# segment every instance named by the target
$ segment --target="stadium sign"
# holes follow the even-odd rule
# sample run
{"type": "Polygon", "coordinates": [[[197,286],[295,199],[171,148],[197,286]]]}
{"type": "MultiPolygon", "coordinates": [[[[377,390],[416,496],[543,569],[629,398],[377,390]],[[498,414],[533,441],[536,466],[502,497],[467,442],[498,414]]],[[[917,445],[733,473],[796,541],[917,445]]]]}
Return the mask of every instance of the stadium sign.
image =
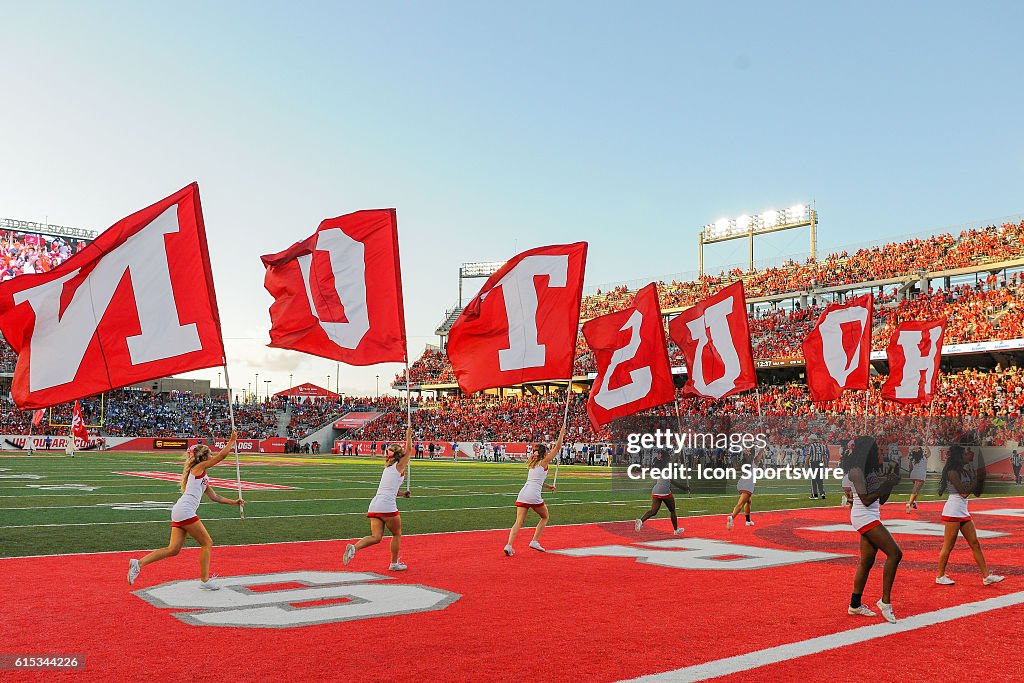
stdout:
{"type": "Polygon", "coordinates": [[[84,240],[93,240],[98,233],[92,230],[27,221],[12,219],[0,219],[0,229],[5,229],[23,232],[58,236],[84,240]]]}
{"type": "MultiPolygon", "coordinates": [[[[950,355],[959,355],[975,353],[988,353],[1002,351],[1013,351],[1024,350],[1024,338],[1017,339],[942,345],[942,353],[944,357],[950,355]]],[[[870,360],[887,361],[886,351],[872,351],[870,360]]]]}
{"type": "Polygon", "coordinates": [[[788,357],[784,358],[762,359],[755,360],[755,366],[762,369],[767,368],[802,366],[805,364],[804,359],[799,357],[788,357]]]}
{"type": "Polygon", "coordinates": [[[187,439],[161,439],[153,439],[153,446],[154,450],[183,450],[188,449],[189,443],[187,439]]]}

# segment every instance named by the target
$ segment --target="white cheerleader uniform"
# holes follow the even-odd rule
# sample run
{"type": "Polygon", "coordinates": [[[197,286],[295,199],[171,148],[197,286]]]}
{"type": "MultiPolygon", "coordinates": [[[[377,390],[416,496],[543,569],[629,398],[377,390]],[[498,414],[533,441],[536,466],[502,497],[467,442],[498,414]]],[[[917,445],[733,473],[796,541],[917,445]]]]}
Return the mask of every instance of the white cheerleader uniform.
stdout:
{"type": "MultiPolygon", "coordinates": [[[[963,496],[950,486],[947,499],[942,510],[941,517],[943,522],[964,522],[972,520],[969,511],[968,498],[963,496]]],[[[961,470],[959,473],[962,486],[970,491],[972,487],[972,482],[971,473],[966,470],[961,470]]]]}
{"type": "Polygon", "coordinates": [[[197,513],[202,497],[209,484],[209,475],[205,473],[202,477],[197,479],[190,471],[186,483],[185,490],[173,507],[171,512],[172,526],[182,528],[199,520],[197,513]]]}
{"type": "Polygon", "coordinates": [[[533,509],[537,509],[545,505],[542,495],[542,489],[548,473],[548,466],[543,467],[535,466],[529,470],[526,482],[519,493],[515,505],[517,507],[524,507],[533,509]]]}
{"type": "Polygon", "coordinates": [[[370,502],[366,517],[372,518],[386,518],[399,516],[397,505],[397,498],[399,490],[406,476],[398,472],[397,465],[393,463],[384,469],[377,492],[370,502]]]}
{"type": "Polygon", "coordinates": [[[652,499],[662,500],[674,498],[671,490],[671,478],[660,478],[655,481],[651,494],[652,499]]]}
{"type": "Polygon", "coordinates": [[[756,480],[751,472],[751,476],[740,478],[737,483],[737,491],[741,493],[745,492],[752,496],[754,493],[756,480]]]}
{"type": "MultiPolygon", "coordinates": [[[[864,505],[858,493],[855,490],[850,514],[851,525],[862,535],[881,524],[880,515],[880,503],[877,499],[868,506],[864,505]]],[[[874,493],[881,487],[878,474],[873,472],[865,477],[865,483],[868,493],[874,493]]]]}
{"type": "Polygon", "coordinates": [[[922,456],[920,460],[915,462],[912,458],[911,461],[911,470],[910,477],[912,481],[918,481],[923,482],[926,480],[927,472],[927,457],[922,456]]]}

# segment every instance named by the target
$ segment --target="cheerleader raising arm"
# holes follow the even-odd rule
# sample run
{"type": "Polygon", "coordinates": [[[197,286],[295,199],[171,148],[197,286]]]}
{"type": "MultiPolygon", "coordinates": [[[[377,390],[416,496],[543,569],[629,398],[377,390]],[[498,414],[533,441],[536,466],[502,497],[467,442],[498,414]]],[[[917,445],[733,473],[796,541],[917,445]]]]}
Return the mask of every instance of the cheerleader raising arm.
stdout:
{"type": "Polygon", "coordinates": [[[221,462],[231,453],[237,439],[237,431],[233,430],[230,435],[229,439],[224,448],[218,453],[202,461],[195,464],[191,469],[192,473],[198,478],[203,476],[209,468],[221,462]]]}
{"type": "MultiPolygon", "coordinates": [[[[545,456],[541,459],[539,464],[546,469],[554,458],[559,456],[563,446],[566,428],[564,423],[556,440],[549,448],[545,456]]],[[[556,491],[556,485],[551,485],[544,483],[543,487],[552,492],[556,491]]]]}
{"type": "MultiPolygon", "coordinates": [[[[406,438],[404,452],[401,457],[396,460],[396,470],[404,476],[406,472],[407,465],[413,453],[412,438],[412,427],[408,425],[406,432],[406,438]]],[[[411,491],[407,489],[398,493],[399,496],[407,498],[411,497],[411,491]]]]}

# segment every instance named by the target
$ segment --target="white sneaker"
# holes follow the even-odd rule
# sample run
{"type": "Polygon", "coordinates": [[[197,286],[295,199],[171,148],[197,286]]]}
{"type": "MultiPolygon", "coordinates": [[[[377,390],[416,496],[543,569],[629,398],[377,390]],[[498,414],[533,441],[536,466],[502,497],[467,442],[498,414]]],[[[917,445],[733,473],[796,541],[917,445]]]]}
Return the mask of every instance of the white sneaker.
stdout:
{"type": "Polygon", "coordinates": [[[514,550],[512,546],[510,545],[506,545],[503,550],[504,550],[504,554],[509,557],[512,557],[514,554],[514,550]]]}
{"type": "Polygon", "coordinates": [[[891,604],[884,603],[881,598],[876,604],[885,619],[890,623],[896,623],[897,620],[894,614],[891,604]]]}
{"type": "Polygon", "coordinates": [[[676,536],[680,536],[684,533],[685,529],[682,527],[678,528],[674,530],[674,535],[676,536]]]}
{"type": "Polygon", "coordinates": [[[206,581],[200,581],[199,586],[200,589],[213,591],[222,589],[221,587],[214,577],[212,577],[206,581]]]}
{"type": "Polygon", "coordinates": [[[530,548],[541,552],[546,552],[546,550],[536,541],[531,541],[529,545],[530,548]]]}
{"type": "Polygon", "coordinates": [[[640,531],[644,523],[642,519],[637,519],[635,522],[635,531],[638,532],[640,531]]]}
{"type": "Polygon", "coordinates": [[[906,505],[906,513],[908,513],[908,515],[911,511],[911,505],[912,504],[908,503],[906,505]]]}
{"type": "Polygon", "coordinates": [[[353,558],[356,553],[356,547],[352,544],[348,544],[344,552],[343,557],[343,564],[348,565],[353,558]]]}
{"type": "Polygon", "coordinates": [[[734,521],[733,523],[733,518],[731,515],[727,517],[726,529],[732,529],[733,527],[734,521]]]}
{"type": "Polygon", "coordinates": [[[939,585],[954,585],[955,581],[945,575],[935,578],[935,583],[939,585]]]}
{"type": "Polygon", "coordinates": [[[389,566],[389,571],[403,571],[407,570],[407,565],[399,561],[397,562],[392,562],[389,566]]]}
{"type": "Polygon", "coordinates": [[[133,585],[136,579],[141,571],[141,567],[137,559],[131,559],[129,564],[129,568],[127,576],[128,584],[133,585]]]}
{"type": "Polygon", "coordinates": [[[992,574],[990,574],[986,577],[984,577],[983,582],[984,585],[989,585],[997,583],[1002,581],[1006,578],[1003,576],[992,574]]]}
{"type": "Polygon", "coordinates": [[[868,617],[873,617],[877,614],[864,605],[863,604],[855,608],[853,607],[848,607],[848,615],[856,615],[868,617]]]}
{"type": "Polygon", "coordinates": [[[754,522],[751,520],[752,521],[747,521],[746,520],[745,525],[749,527],[753,527],[754,526],[754,522]]]}

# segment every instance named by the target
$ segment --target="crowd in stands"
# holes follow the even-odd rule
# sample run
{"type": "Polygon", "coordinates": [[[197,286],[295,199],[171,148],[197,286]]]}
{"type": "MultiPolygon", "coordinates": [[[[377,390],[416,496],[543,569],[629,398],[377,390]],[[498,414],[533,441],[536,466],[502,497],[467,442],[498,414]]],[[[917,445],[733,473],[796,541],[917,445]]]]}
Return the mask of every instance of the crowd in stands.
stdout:
{"type": "MultiPolygon", "coordinates": [[[[905,298],[898,299],[895,286],[885,293],[874,295],[875,314],[872,346],[876,351],[885,349],[896,326],[903,322],[948,317],[945,344],[1012,339],[1024,337],[1024,273],[1016,270],[1008,276],[989,275],[977,283],[953,286],[949,289],[931,288],[924,292],[911,291],[905,298]]],[[[748,319],[755,359],[802,358],[802,342],[826,307],[818,302],[802,308],[798,303],[791,308],[760,308],[748,319]]],[[[409,369],[415,383],[455,383],[454,373],[443,352],[429,349],[409,369]]],[[[597,369],[593,355],[581,333],[577,338],[574,374],[580,376],[597,369]]],[[[673,364],[682,364],[682,353],[669,339],[669,355],[673,364]]],[[[400,382],[404,375],[398,375],[395,382],[400,382]]]]}
{"type": "MultiPolygon", "coordinates": [[[[685,307],[692,304],[739,279],[743,280],[747,298],[790,293],[806,292],[815,289],[903,277],[922,271],[943,271],[1024,257],[1024,222],[965,230],[957,236],[945,234],[864,248],[851,253],[842,251],[817,260],[808,259],[805,263],[788,262],[782,266],[745,272],[739,269],[723,272],[716,276],[706,275],[691,281],[660,282],[659,291],[662,309],[685,307]]],[[[606,292],[599,292],[585,298],[583,304],[583,317],[587,318],[620,309],[628,304],[634,293],[626,287],[620,286],[606,292]]]]}
{"type": "Polygon", "coordinates": [[[45,235],[23,233],[11,230],[0,230],[0,280],[5,281],[22,274],[45,273],[58,266],[87,245],[88,241],[45,235]]]}
{"type": "MultiPolygon", "coordinates": [[[[501,397],[484,395],[470,397],[452,396],[426,403],[413,412],[413,427],[417,440],[434,441],[469,440],[492,441],[537,441],[554,440],[561,426],[565,403],[564,393],[550,395],[501,397]]],[[[365,426],[358,434],[359,439],[380,441],[401,439],[406,425],[406,414],[401,410],[389,412],[365,426]]],[[[575,438],[590,432],[583,407],[585,399],[582,395],[575,395],[570,413],[571,417],[567,432],[575,438]]]]}
{"type": "MultiPolygon", "coordinates": [[[[873,378],[867,402],[862,392],[847,392],[835,402],[813,404],[803,381],[761,386],[758,392],[749,392],[717,401],[678,396],[683,422],[709,418],[762,416],[790,420],[814,419],[869,414],[893,417],[953,417],[992,420],[1016,418],[1016,425],[1024,424],[1024,367],[999,367],[989,370],[971,368],[942,374],[933,407],[885,402],[880,395],[882,377],[873,378]]],[[[558,393],[533,395],[517,393],[502,397],[491,395],[453,396],[415,403],[412,416],[417,441],[550,442],[557,436],[565,409],[565,394],[558,393]]],[[[102,436],[224,436],[229,428],[226,402],[192,394],[161,396],[147,392],[119,390],[105,396],[102,436]]],[[[330,402],[292,405],[291,437],[301,438],[338,416],[353,410],[379,412],[384,414],[347,436],[361,440],[398,442],[403,436],[406,422],[405,397],[388,396],[347,400],[342,406],[330,402]]],[[[274,401],[236,405],[235,414],[242,438],[263,438],[276,435],[279,412],[288,405],[274,401]]],[[[608,440],[610,432],[592,429],[585,412],[586,394],[574,394],[570,402],[567,439],[581,444],[608,440]]],[[[27,434],[31,411],[18,411],[8,397],[0,402],[0,427],[12,434],[27,434]]],[[[71,407],[65,404],[50,413],[35,433],[63,434],[67,428],[49,426],[70,424],[71,407]]],[[[89,399],[82,402],[87,424],[98,424],[100,416],[99,400],[89,399]]],[[[673,416],[673,404],[649,411],[650,415],[673,416]]]]}
{"type": "MultiPolygon", "coordinates": [[[[754,417],[760,410],[763,417],[793,420],[871,415],[901,418],[934,416],[993,420],[1014,418],[1017,426],[1024,424],[1024,367],[997,367],[991,370],[967,369],[942,375],[934,406],[901,404],[882,400],[880,390],[884,377],[873,378],[867,402],[863,392],[847,392],[837,401],[818,404],[812,402],[803,381],[762,386],[758,392],[748,392],[717,401],[679,396],[680,412],[684,422],[715,417],[754,417]]],[[[428,441],[534,442],[554,440],[561,425],[566,398],[562,394],[540,395],[517,395],[503,397],[487,395],[447,397],[435,402],[425,402],[413,415],[413,426],[417,439],[428,441]]],[[[575,394],[571,401],[567,434],[570,441],[595,443],[607,440],[612,435],[604,430],[593,431],[585,412],[586,394],[575,394]]],[[[401,439],[405,426],[405,414],[400,409],[387,413],[351,436],[359,440],[394,441],[401,439]]],[[[675,416],[673,403],[648,411],[650,415],[675,416]]],[[[1007,436],[1024,440],[1024,433],[1007,436]]]]}

